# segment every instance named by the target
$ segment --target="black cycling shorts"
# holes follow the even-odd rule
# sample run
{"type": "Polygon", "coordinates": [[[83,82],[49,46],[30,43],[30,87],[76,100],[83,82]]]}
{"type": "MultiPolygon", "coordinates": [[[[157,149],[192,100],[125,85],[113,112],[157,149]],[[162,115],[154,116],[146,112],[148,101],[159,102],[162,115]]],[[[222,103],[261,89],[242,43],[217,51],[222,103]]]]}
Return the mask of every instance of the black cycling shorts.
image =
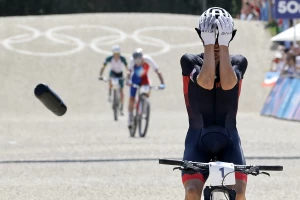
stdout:
{"type": "MultiPolygon", "coordinates": [[[[202,129],[194,130],[190,128],[187,133],[185,141],[185,148],[183,158],[183,160],[208,163],[216,156],[219,161],[237,164],[244,165],[246,164],[244,156],[242,149],[239,135],[237,130],[235,129],[228,131],[227,130],[228,134],[230,143],[226,148],[219,152],[215,155],[208,153],[200,139],[202,134],[202,129]]],[[[204,184],[210,174],[207,172],[197,173],[191,175],[183,171],[182,172],[182,181],[184,184],[187,180],[194,179],[200,179],[204,184]]],[[[235,175],[236,179],[247,181],[247,175],[236,171],[235,175]]],[[[214,140],[214,138],[211,139],[214,140]]]]}
{"type": "MultiPolygon", "coordinates": [[[[117,73],[113,71],[110,71],[110,77],[123,78],[123,72],[117,73]]],[[[124,79],[120,79],[122,80],[119,80],[120,87],[123,88],[124,88],[124,79]]]]}

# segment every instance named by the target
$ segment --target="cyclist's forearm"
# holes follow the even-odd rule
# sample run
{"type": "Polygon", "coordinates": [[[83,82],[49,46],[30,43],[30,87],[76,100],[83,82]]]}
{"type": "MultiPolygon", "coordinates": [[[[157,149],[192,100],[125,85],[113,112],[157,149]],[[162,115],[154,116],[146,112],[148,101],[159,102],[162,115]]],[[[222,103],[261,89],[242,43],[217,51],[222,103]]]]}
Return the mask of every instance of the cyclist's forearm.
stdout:
{"type": "Polygon", "coordinates": [[[204,49],[204,61],[201,69],[197,77],[197,83],[202,87],[206,89],[210,90],[214,87],[215,73],[215,66],[214,49],[214,45],[206,45],[204,49]]]}
{"type": "Polygon", "coordinates": [[[164,85],[164,80],[161,72],[157,71],[157,74],[162,85],[163,83],[164,85]]]}
{"type": "Polygon", "coordinates": [[[229,50],[227,46],[220,46],[220,76],[221,86],[223,90],[229,90],[233,88],[237,83],[238,80],[235,72],[231,64],[231,62],[229,54],[229,50]]]}
{"type": "Polygon", "coordinates": [[[100,76],[102,76],[106,66],[105,65],[101,68],[100,72],[100,76]]]}

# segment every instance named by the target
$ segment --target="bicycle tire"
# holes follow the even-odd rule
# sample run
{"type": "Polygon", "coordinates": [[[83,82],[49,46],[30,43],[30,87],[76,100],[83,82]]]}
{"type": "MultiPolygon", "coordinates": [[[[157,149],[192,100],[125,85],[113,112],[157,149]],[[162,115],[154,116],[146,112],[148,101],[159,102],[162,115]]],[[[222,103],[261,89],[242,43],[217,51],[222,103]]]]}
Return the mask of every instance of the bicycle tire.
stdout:
{"type": "MultiPolygon", "coordinates": [[[[131,138],[132,137],[134,137],[136,132],[137,124],[138,109],[136,109],[134,110],[136,111],[132,112],[136,114],[132,117],[135,118],[133,120],[133,124],[131,128],[129,130],[131,138]]],[[[138,104],[137,106],[139,106],[138,104]]]]}
{"type": "Polygon", "coordinates": [[[133,137],[134,137],[136,132],[136,128],[137,126],[135,120],[136,122],[135,118],[134,121],[133,125],[130,129],[130,136],[133,137]]]}
{"type": "Polygon", "coordinates": [[[212,191],[212,192],[209,199],[207,200],[224,200],[222,199],[232,200],[229,195],[230,194],[226,193],[224,194],[223,190],[216,190],[212,191]]]}
{"type": "Polygon", "coordinates": [[[211,197],[204,197],[204,200],[211,200],[211,197]]]}
{"type": "Polygon", "coordinates": [[[113,108],[114,120],[117,121],[118,119],[118,112],[119,102],[118,93],[116,92],[118,92],[115,88],[113,91],[113,108]]]}
{"type": "Polygon", "coordinates": [[[141,102],[140,102],[142,110],[140,115],[139,118],[139,136],[141,137],[145,137],[148,129],[150,116],[150,102],[149,102],[147,97],[146,96],[142,96],[141,98],[141,102]],[[142,128],[144,116],[144,112],[146,113],[145,116],[145,125],[144,129],[142,128]]]}

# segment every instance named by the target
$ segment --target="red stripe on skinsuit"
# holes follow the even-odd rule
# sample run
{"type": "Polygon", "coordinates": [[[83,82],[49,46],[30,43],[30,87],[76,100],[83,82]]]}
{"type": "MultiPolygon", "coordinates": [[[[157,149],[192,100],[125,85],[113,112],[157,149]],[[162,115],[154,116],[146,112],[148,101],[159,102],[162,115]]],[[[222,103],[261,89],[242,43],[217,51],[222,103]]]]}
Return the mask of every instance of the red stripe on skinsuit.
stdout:
{"type": "Polygon", "coordinates": [[[194,115],[190,107],[189,99],[189,95],[188,93],[189,87],[190,77],[188,76],[183,76],[183,87],[184,97],[186,105],[186,108],[190,119],[194,118],[194,115]]]}
{"type": "MultiPolygon", "coordinates": [[[[184,174],[182,177],[182,181],[183,185],[186,181],[193,179],[197,179],[203,182],[204,183],[206,182],[203,175],[199,173],[195,173],[197,174],[188,175],[190,174],[184,174]]],[[[247,175],[240,172],[235,172],[235,177],[237,180],[241,180],[247,182],[247,177],[248,179],[247,175]]]]}
{"type": "Polygon", "coordinates": [[[190,77],[188,76],[183,76],[183,89],[184,95],[186,106],[189,106],[188,93],[188,88],[190,77]]]}
{"type": "Polygon", "coordinates": [[[205,182],[205,180],[203,175],[199,173],[195,173],[197,174],[188,175],[190,174],[184,174],[182,177],[182,181],[183,185],[186,181],[193,179],[197,179],[203,182],[204,184],[205,182]]]}
{"type": "Polygon", "coordinates": [[[188,86],[190,78],[189,76],[183,76],[183,88],[184,94],[187,94],[188,92],[188,86]]]}
{"type": "Polygon", "coordinates": [[[239,172],[235,172],[235,178],[239,180],[241,180],[247,182],[247,175],[243,173],[239,172]]]}

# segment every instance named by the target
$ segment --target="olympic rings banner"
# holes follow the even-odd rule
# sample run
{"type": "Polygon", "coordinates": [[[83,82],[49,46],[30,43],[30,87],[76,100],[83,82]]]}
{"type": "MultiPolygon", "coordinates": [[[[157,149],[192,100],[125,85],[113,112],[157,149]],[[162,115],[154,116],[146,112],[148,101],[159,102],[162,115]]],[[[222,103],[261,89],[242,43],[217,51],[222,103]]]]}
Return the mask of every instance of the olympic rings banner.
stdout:
{"type": "Polygon", "coordinates": [[[276,18],[280,18],[291,19],[300,18],[300,0],[276,0],[275,3],[275,16],[276,18]]]}
{"type": "Polygon", "coordinates": [[[283,76],[278,79],[276,83],[272,89],[262,109],[260,114],[266,116],[271,116],[283,119],[300,121],[300,77],[283,76]]]}

